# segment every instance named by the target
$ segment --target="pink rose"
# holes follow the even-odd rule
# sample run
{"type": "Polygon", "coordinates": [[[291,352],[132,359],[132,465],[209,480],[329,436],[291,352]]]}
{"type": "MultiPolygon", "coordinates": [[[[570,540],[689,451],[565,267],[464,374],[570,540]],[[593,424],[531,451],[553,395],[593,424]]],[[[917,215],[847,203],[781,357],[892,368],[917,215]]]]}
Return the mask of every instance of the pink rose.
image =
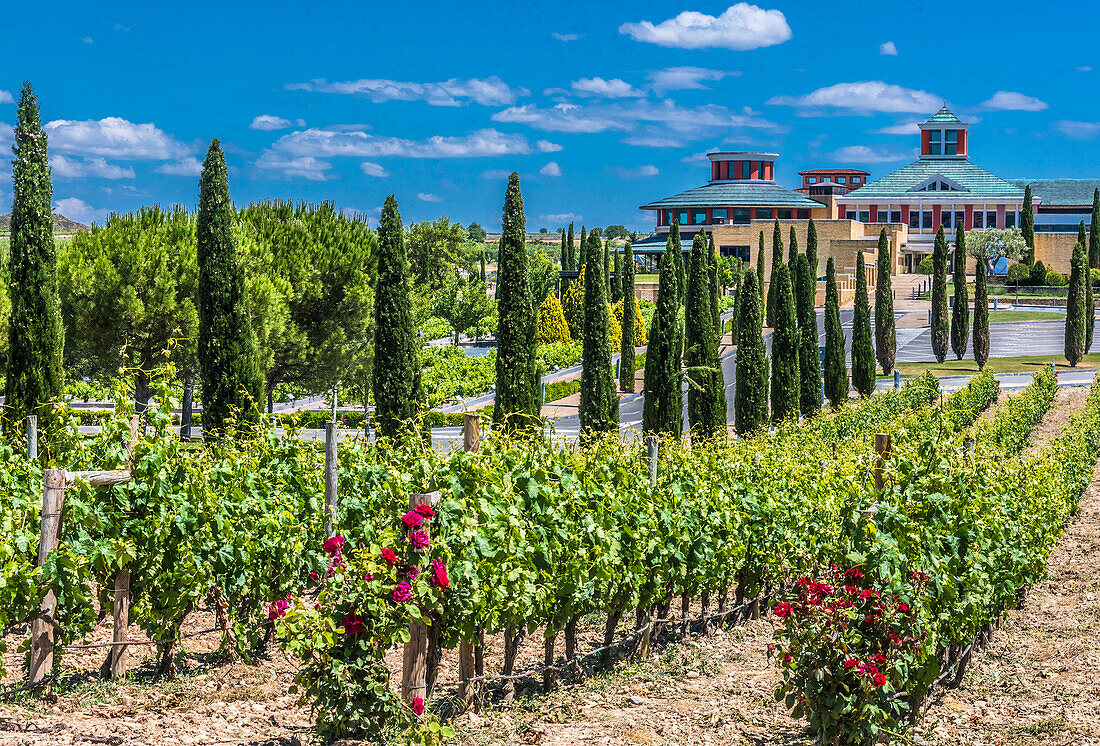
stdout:
{"type": "Polygon", "coordinates": [[[346,634],[351,635],[363,633],[366,629],[361,616],[352,612],[348,612],[343,619],[343,626],[346,634]]]}
{"type": "Polygon", "coordinates": [[[345,541],[342,535],[336,535],[324,541],[323,548],[325,553],[331,556],[339,555],[344,547],[345,541]]]}
{"type": "Polygon", "coordinates": [[[423,699],[420,696],[414,697],[412,707],[414,714],[419,717],[419,716],[423,715],[425,708],[423,699]]]}
{"type": "Polygon", "coordinates": [[[426,531],[422,530],[415,530],[410,536],[410,540],[414,548],[419,551],[426,549],[430,546],[430,540],[426,531]]]}
{"type": "Polygon", "coordinates": [[[449,586],[449,579],[446,566],[444,562],[438,558],[432,560],[433,582],[439,587],[444,589],[449,586]]]}
{"type": "Polygon", "coordinates": [[[419,504],[413,510],[428,521],[435,516],[435,512],[428,504],[419,504]]]}
{"type": "Polygon", "coordinates": [[[417,528],[422,525],[424,518],[417,512],[413,511],[409,511],[402,516],[401,520],[404,525],[409,529],[417,528]]]}
{"type": "Polygon", "coordinates": [[[410,601],[412,597],[411,588],[410,584],[406,581],[402,581],[394,588],[392,596],[395,603],[404,603],[410,601]]]}
{"type": "Polygon", "coordinates": [[[381,558],[385,561],[388,566],[392,567],[397,564],[398,559],[395,553],[390,548],[384,548],[380,554],[381,558]]]}

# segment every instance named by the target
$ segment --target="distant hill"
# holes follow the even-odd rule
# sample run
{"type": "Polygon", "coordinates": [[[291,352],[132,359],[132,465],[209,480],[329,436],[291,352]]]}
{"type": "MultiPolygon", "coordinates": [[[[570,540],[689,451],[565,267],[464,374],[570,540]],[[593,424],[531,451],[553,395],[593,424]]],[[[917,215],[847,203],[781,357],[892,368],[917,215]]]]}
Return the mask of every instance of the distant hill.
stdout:
{"type": "MultiPolygon", "coordinates": [[[[83,224],[70,219],[60,214],[53,214],[53,230],[55,234],[71,234],[82,231],[89,230],[89,226],[83,224]]],[[[0,215],[0,232],[10,232],[10,214],[8,215],[0,215]]]]}

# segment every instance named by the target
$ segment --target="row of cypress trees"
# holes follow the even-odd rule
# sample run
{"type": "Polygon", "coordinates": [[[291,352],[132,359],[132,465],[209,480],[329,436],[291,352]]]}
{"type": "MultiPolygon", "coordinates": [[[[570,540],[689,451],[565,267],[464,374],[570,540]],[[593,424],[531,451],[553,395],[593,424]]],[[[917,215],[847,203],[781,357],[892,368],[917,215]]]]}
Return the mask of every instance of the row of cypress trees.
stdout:
{"type": "MultiPolygon", "coordinates": [[[[949,348],[960,360],[966,355],[968,344],[972,344],[972,352],[979,369],[983,369],[989,355],[989,335],[987,281],[984,263],[980,258],[976,260],[973,320],[971,324],[969,292],[966,277],[968,259],[966,245],[966,235],[963,225],[958,225],[954,235],[952,291],[954,296],[949,318],[948,308],[947,273],[948,244],[942,225],[937,233],[933,251],[933,271],[931,301],[931,340],[932,350],[938,362],[944,362],[949,348]]],[[[1028,250],[1033,251],[1033,245],[1028,250]]]]}

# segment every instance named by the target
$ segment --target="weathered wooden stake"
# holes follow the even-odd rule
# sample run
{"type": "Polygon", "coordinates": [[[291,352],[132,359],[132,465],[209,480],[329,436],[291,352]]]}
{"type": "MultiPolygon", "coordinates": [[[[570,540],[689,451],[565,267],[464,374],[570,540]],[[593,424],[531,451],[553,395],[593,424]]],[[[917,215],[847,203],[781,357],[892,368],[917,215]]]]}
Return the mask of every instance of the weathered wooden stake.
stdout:
{"type": "MultiPolygon", "coordinates": [[[[459,696],[465,709],[476,711],[480,710],[482,702],[481,693],[482,689],[481,682],[467,681],[477,676],[475,661],[476,643],[462,640],[459,646],[459,678],[462,682],[459,687],[459,696]]],[[[463,446],[465,451],[473,453],[478,452],[480,437],[480,414],[467,412],[464,417],[463,446]]]]}
{"type": "Polygon", "coordinates": [[[884,488],[884,476],[883,478],[885,460],[890,457],[891,447],[891,439],[889,434],[881,433],[875,434],[875,450],[878,455],[874,475],[874,483],[876,492],[881,492],[884,488]]]}
{"type": "Polygon", "coordinates": [[[479,451],[480,429],[480,414],[467,412],[464,416],[463,445],[465,451],[475,453],[479,451]]]}
{"type": "MultiPolygon", "coordinates": [[[[401,690],[403,699],[410,701],[416,696],[426,698],[427,663],[429,638],[427,626],[423,622],[412,621],[410,625],[410,640],[404,644],[401,690]]],[[[430,505],[437,504],[441,493],[435,492],[428,494],[412,494],[409,498],[409,507],[412,511],[419,505],[430,505]]],[[[429,524],[425,523],[421,529],[430,534],[429,524]]]]}
{"type": "Polygon", "coordinates": [[[333,537],[333,522],[338,503],[337,486],[337,431],[335,422],[325,422],[325,464],[324,469],[325,491],[325,531],[326,537],[333,537]]]}
{"type": "Polygon", "coordinates": [[[34,460],[38,458],[38,438],[37,415],[29,415],[26,422],[27,430],[27,459],[34,460]]]}
{"type": "Polygon", "coordinates": [[[130,569],[120,569],[116,574],[113,612],[113,627],[112,640],[114,644],[111,650],[110,659],[110,679],[115,680],[123,679],[126,675],[127,671],[128,633],[130,601],[130,569]]]}
{"type": "MultiPolygon", "coordinates": [[[[31,682],[39,681],[51,673],[53,664],[55,633],[54,624],[57,607],[57,598],[51,589],[46,594],[40,606],[40,615],[32,621],[29,666],[29,677],[31,682]]],[[[46,469],[44,476],[44,485],[38,560],[39,568],[44,565],[49,554],[58,544],[61,514],[66,483],[66,473],[61,469],[46,469]]]]}
{"type": "Polygon", "coordinates": [[[649,472],[650,486],[656,486],[657,480],[658,438],[655,434],[646,437],[649,468],[649,472]]]}

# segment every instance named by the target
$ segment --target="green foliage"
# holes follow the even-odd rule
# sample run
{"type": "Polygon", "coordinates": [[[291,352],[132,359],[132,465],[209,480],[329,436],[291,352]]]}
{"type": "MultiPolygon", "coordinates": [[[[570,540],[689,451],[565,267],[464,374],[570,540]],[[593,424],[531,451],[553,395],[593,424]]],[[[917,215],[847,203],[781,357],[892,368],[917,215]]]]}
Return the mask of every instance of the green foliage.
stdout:
{"type": "Polygon", "coordinates": [[[918,268],[918,272],[922,274],[929,275],[933,274],[934,270],[934,264],[932,256],[925,256],[919,263],[918,268]]]}
{"type": "Polygon", "coordinates": [[[742,284],[742,291],[737,308],[738,318],[738,343],[736,353],[735,406],[735,427],[738,434],[745,435],[766,429],[768,424],[768,376],[766,351],[762,336],[762,309],[757,290],[757,278],[754,270],[750,269],[745,272],[742,284]]]}
{"type": "Polygon", "coordinates": [[[494,300],[488,293],[486,284],[479,281],[470,281],[451,275],[434,294],[433,315],[447,320],[457,344],[458,337],[479,324],[491,314],[494,307],[494,300]]]}
{"type": "Polygon", "coordinates": [[[616,251],[613,254],[613,275],[611,279],[611,302],[619,302],[624,296],[623,257],[620,252],[616,251]]]}
{"type": "Polygon", "coordinates": [[[554,295],[548,295],[538,309],[538,324],[537,341],[539,345],[561,342],[568,342],[572,340],[560,303],[554,295]]]}
{"type": "Polygon", "coordinates": [[[1021,211],[1021,224],[1020,233],[1026,246],[1020,260],[1027,264],[1032,264],[1034,261],[1034,221],[1032,197],[1030,183],[1024,187],[1025,189],[1021,211]]]}
{"type": "MultiPolygon", "coordinates": [[[[954,300],[953,305],[950,332],[952,350],[956,355],[957,359],[962,359],[966,352],[970,332],[969,303],[966,276],[966,265],[965,234],[961,223],[957,228],[955,241],[954,260],[953,289],[954,300]]],[[[976,269],[980,272],[984,269],[980,266],[976,269]]]]}
{"type": "Polygon", "coordinates": [[[875,384],[875,361],[871,330],[870,313],[868,302],[865,267],[862,252],[858,252],[856,264],[856,287],[855,291],[851,355],[852,365],[852,385],[861,396],[866,398],[873,393],[875,384]]]}
{"type": "Polygon", "coordinates": [[[1088,248],[1089,263],[1090,269],[1100,269],[1100,187],[1094,190],[1094,196],[1091,213],[1088,248]]]}
{"type": "Polygon", "coordinates": [[[1051,287],[1063,287],[1069,285],[1069,280],[1065,274],[1053,270],[1047,272],[1045,277],[1044,284],[1051,287]]]}
{"type": "Polygon", "coordinates": [[[1042,261],[1038,260],[1032,267],[1030,278],[1030,285],[1040,286],[1046,284],[1046,280],[1047,270],[1042,261]]]}
{"type": "Polygon", "coordinates": [[[467,231],[459,224],[444,216],[434,221],[427,221],[411,224],[408,228],[405,239],[412,275],[418,283],[426,284],[434,288],[442,286],[457,265],[472,276],[475,272],[475,267],[484,248],[483,243],[473,243],[468,238],[467,231]]]}
{"type": "MultiPolygon", "coordinates": [[[[975,285],[973,335],[973,348],[974,358],[980,371],[983,369],[989,355],[989,331],[987,285],[985,272],[976,272],[975,285]]],[[[1042,264],[1038,261],[1037,266],[1042,264]]]]}
{"type": "Polygon", "coordinates": [[[499,318],[497,333],[496,383],[494,426],[511,429],[538,427],[541,391],[535,362],[536,308],[532,302],[525,245],[526,227],[518,174],[514,172],[510,176],[505,198],[499,261],[497,299],[499,318]]]}
{"type": "Polygon", "coordinates": [[[774,271],[775,287],[774,331],[772,335],[770,398],[772,423],[779,423],[788,418],[798,418],[800,393],[800,381],[798,351],[800,340],[795,307],[791,284],[790,267],[781,261],[774,271]]]}
{"type": "Polygon", "coordinates": [[[812,218],[810,218],[808,223],[807,232],[807,246],[806,255],[811,277],[816,288],[816,281],[819,275],[818,264],[818,241],[816,227],[812,218]]]}
{"type": "Polygon", "coordinates": [[[237,254],[237,241],[233,231],[236,216],[229,194],[227,169],[219,141],[215,138],[210,145],[203,165],[196,225],[198,280],[198,360],[203,392],[204,434],[222,435],[228,423],[236,416],[251,421],[257,417],[263,394],[263,380],[256,353],[256,345],[247,308],[247,297],[243,273],[237,254]]]}
{"type": "Polygon", "coordinates": [[[688,381],[688,422],[695,441],[717,436],[725,428],[724,389],[718,358],[717,334],[713,325],[711,298],[709,244],[701,230],[694,238],[690,256],[690,278],[686,303],[684,364],[688,381]],[[720,397],[722,406],[720,415],[715,411],[720,397]]]}
{"type": "Polygon", "coordinates": [[[931,304],[931,345],[933,353],[938,362],[943,362],[947,351],[949,331],[948,326],[947,293],[946,284],[947,244],[942,225],[935,238],[933,254],[934,271],[932,281],[931,304]]]}
{"type": "Polygon", "coordinates": [[[18,106],[13,149],[14,192],[10,226],[10,252],[8,263],[10,308],[5,386],[4,429],[9,433],[19,432],[27,415],[37,414],[47,444],[55,424],[52,403],[60,397],[64,386],[62,362],[64,336],[58,296],[56,247],[53,239],[52,190],[47,151],[47,138],[40,121],[38,101],[29,82],[24,81],[18,106]]]}
{"type": "Polygon", "coordinates": [[[767,293],[765,325],[774,329],[775,321],[775,308],[777,300],[774,288],[776,281],[776,273],[778,265],[783,263],[783,241],[779,223],[777,218],[774,223],[772,237],[772,260],[767,293]]]}
{"type": "Polygon", "coordinates": [[[708,279],[710,299],[710,304],[712,312],[712,325],[716,338],[721,336],[721,313],[719,289],[719,257],[714,242],[713,230],[708,232],[707,258],[708,262],[708,279]]]}
{"type": "Polygon", "coordinates": [[[540,246],[534,245],[528,248],[528,265],[531,287],[532,302],[536,308],[541,304],[546,297],[553,293],[558,277],[558,269],[551,257],[540,246]]]}
{"type": "Polygon", "coordinates": [[[849,384],[845,352],[845,339],[839,315],[839,298],[836,285],[834,260],[831,256],[827,261],[826,280],[826,293],[824,318],[825,336],[824,371],[825,393],[833,407],[838,407],[848,401],[849,384]]]}
{"type": "Polygon", "coordinates": [[[798,302],[799,346],[799,375],[800,387],[799,408],[803,417],[810,417],[818,413],[822,406],[822,381],[815,307],[813,298],[815,282],[810,270],[806,255],[799,255],[796,264],[796,271],[798,302]]]}
{"type": "Polygon", "coordinates": [[[470,241],[481,244],[485,242],[488,232],[475,221],[470,223],[466,230],[467,235],[470,241]]]}
{"type": "Polygon", "coordinates": [[[565,268],[563,259],[563,268],[572,271],[579,270],[580,266],[577,261],[575,241],[574,230],[574,224],[571,222],[566,233],[565,240],[566,254],[568,257],[569,266],[565,268]]]}
{"type": "Polygon", "coordinates": [[[889,375],[893,369],[896,355],[896,336],[891,275],[892,263],[890,259],[889,243],[884,228],[880,233],[877,250],[877,265],[875,299],[875,349],[877,359],[885,375],[889,375]]]}
{"type": "Polygon", "coordinates": [[[613,224],[608,226],[603,232],[604,237],[609,240],[620,239],[626,239],[629,237],[629,233],[623,224],[613,224]]]}
{"type": "Polygon", "coordinates": [[[1086,297],[1087,250],[1079,241],[1074,247],[1071,262],[1071,271],[1067,301],[1067,309],[1064,344],[1065,357],[1071,366],[1076,366],[1084,353],[1087,320],[1085,303],[1086,297]]]}
{"type": "Polygon", "coordinates": [[[790,226],[789,236],[788,255],[787,262],[790,268],[791,273],[793,278],[795,272],[794,267],[799,253],[796,233],[794,225],[790,226]]]}
{"type": "Polygon", "coordinates": [[[621,323],[622,337],[619,386],[623,392],[633,393],[635,389],[636,368],[635,347],[639,345],[638,338],[642,340],[640,344],[645,344],[645,329],[635,291],[635,270],[632,246],[628,241],[624,249],[622,286],[624,297],[621,307],[621,323]]]}
{"type": "Polygon", "coordinates": [[[666,251],[661,261],[671,260],[675,271],[677,292],[676,301],[678,309],[684,305],[686,291],[686,273],[684,263],[681,237],[678,223],[674,222],[670,229],[669,236],[666,242],[666,251]],[[668,245],[672,247],[671,254],[667,249],[668,245]]]}
{"type": "Polygon", "coordinates": [[[677,224],[673,224],[671,231],[677,234],[677,240],[668,239],[660,265],[657,300],[647,347],[644,382],[643,431],[648,434],[667,434],[679,439],[683,427],[681,379],[681,357],[683,338],[679,322],[679,288],[675,258],[680,252],[677,224]]]}
{"type": "MultiPolygon", "coordinates": [[[[610,313],[606,296],[607,281],[603,271],[605,262],[592,262],[588,268],[585,281],[585,313],[583,343],[583,365],[581,381],[581,395],[578,413],[581,431],[588,436],[598,432],[618,432],[618,402],[612,368],[612,348],[609,321],[610,313]]],[[[587,251],[588,256],[599,256],[601,249],[599,235],[593,230],[589,235],[587,251]]]]}
{"type": "Polygon", "coordinates": [[[570,282],[562,298],[562,308],[571,336],[576,340],[583,336],[585,297],[586,266],[582,265],[579,269],[579,275],[576,281],[570,282]]]}
{"type": "Polygon", "coordinates": [[[758,294],[762,305],[765,300],[765,284],[764,280],[765,274],[765,243],[764,232],[762,229],[759,233],[756,266],[756,273],[758,294]]]}
{"type": "Polygon", "coordinates": [[[979,259],[979,267],[984,267],[986,272],[991,275],[998,261],[1003,258],[1012,261],[1022,261],[1027,263],[1028,251],[1033,253],[1033,249],[1029,249],[1024,237],[1019,229],[1004,229],[988,228],[983,230],[966,231],[964,242],[969,255],[979,259]]]}
{"type": "Polygon", "coordinates": [[[1006,283],[1014,285],[1027,284],[1030,277],[1032,267],[1021,262],[1013,264],[1009,266],[1006,275],[1006,283]]]}

